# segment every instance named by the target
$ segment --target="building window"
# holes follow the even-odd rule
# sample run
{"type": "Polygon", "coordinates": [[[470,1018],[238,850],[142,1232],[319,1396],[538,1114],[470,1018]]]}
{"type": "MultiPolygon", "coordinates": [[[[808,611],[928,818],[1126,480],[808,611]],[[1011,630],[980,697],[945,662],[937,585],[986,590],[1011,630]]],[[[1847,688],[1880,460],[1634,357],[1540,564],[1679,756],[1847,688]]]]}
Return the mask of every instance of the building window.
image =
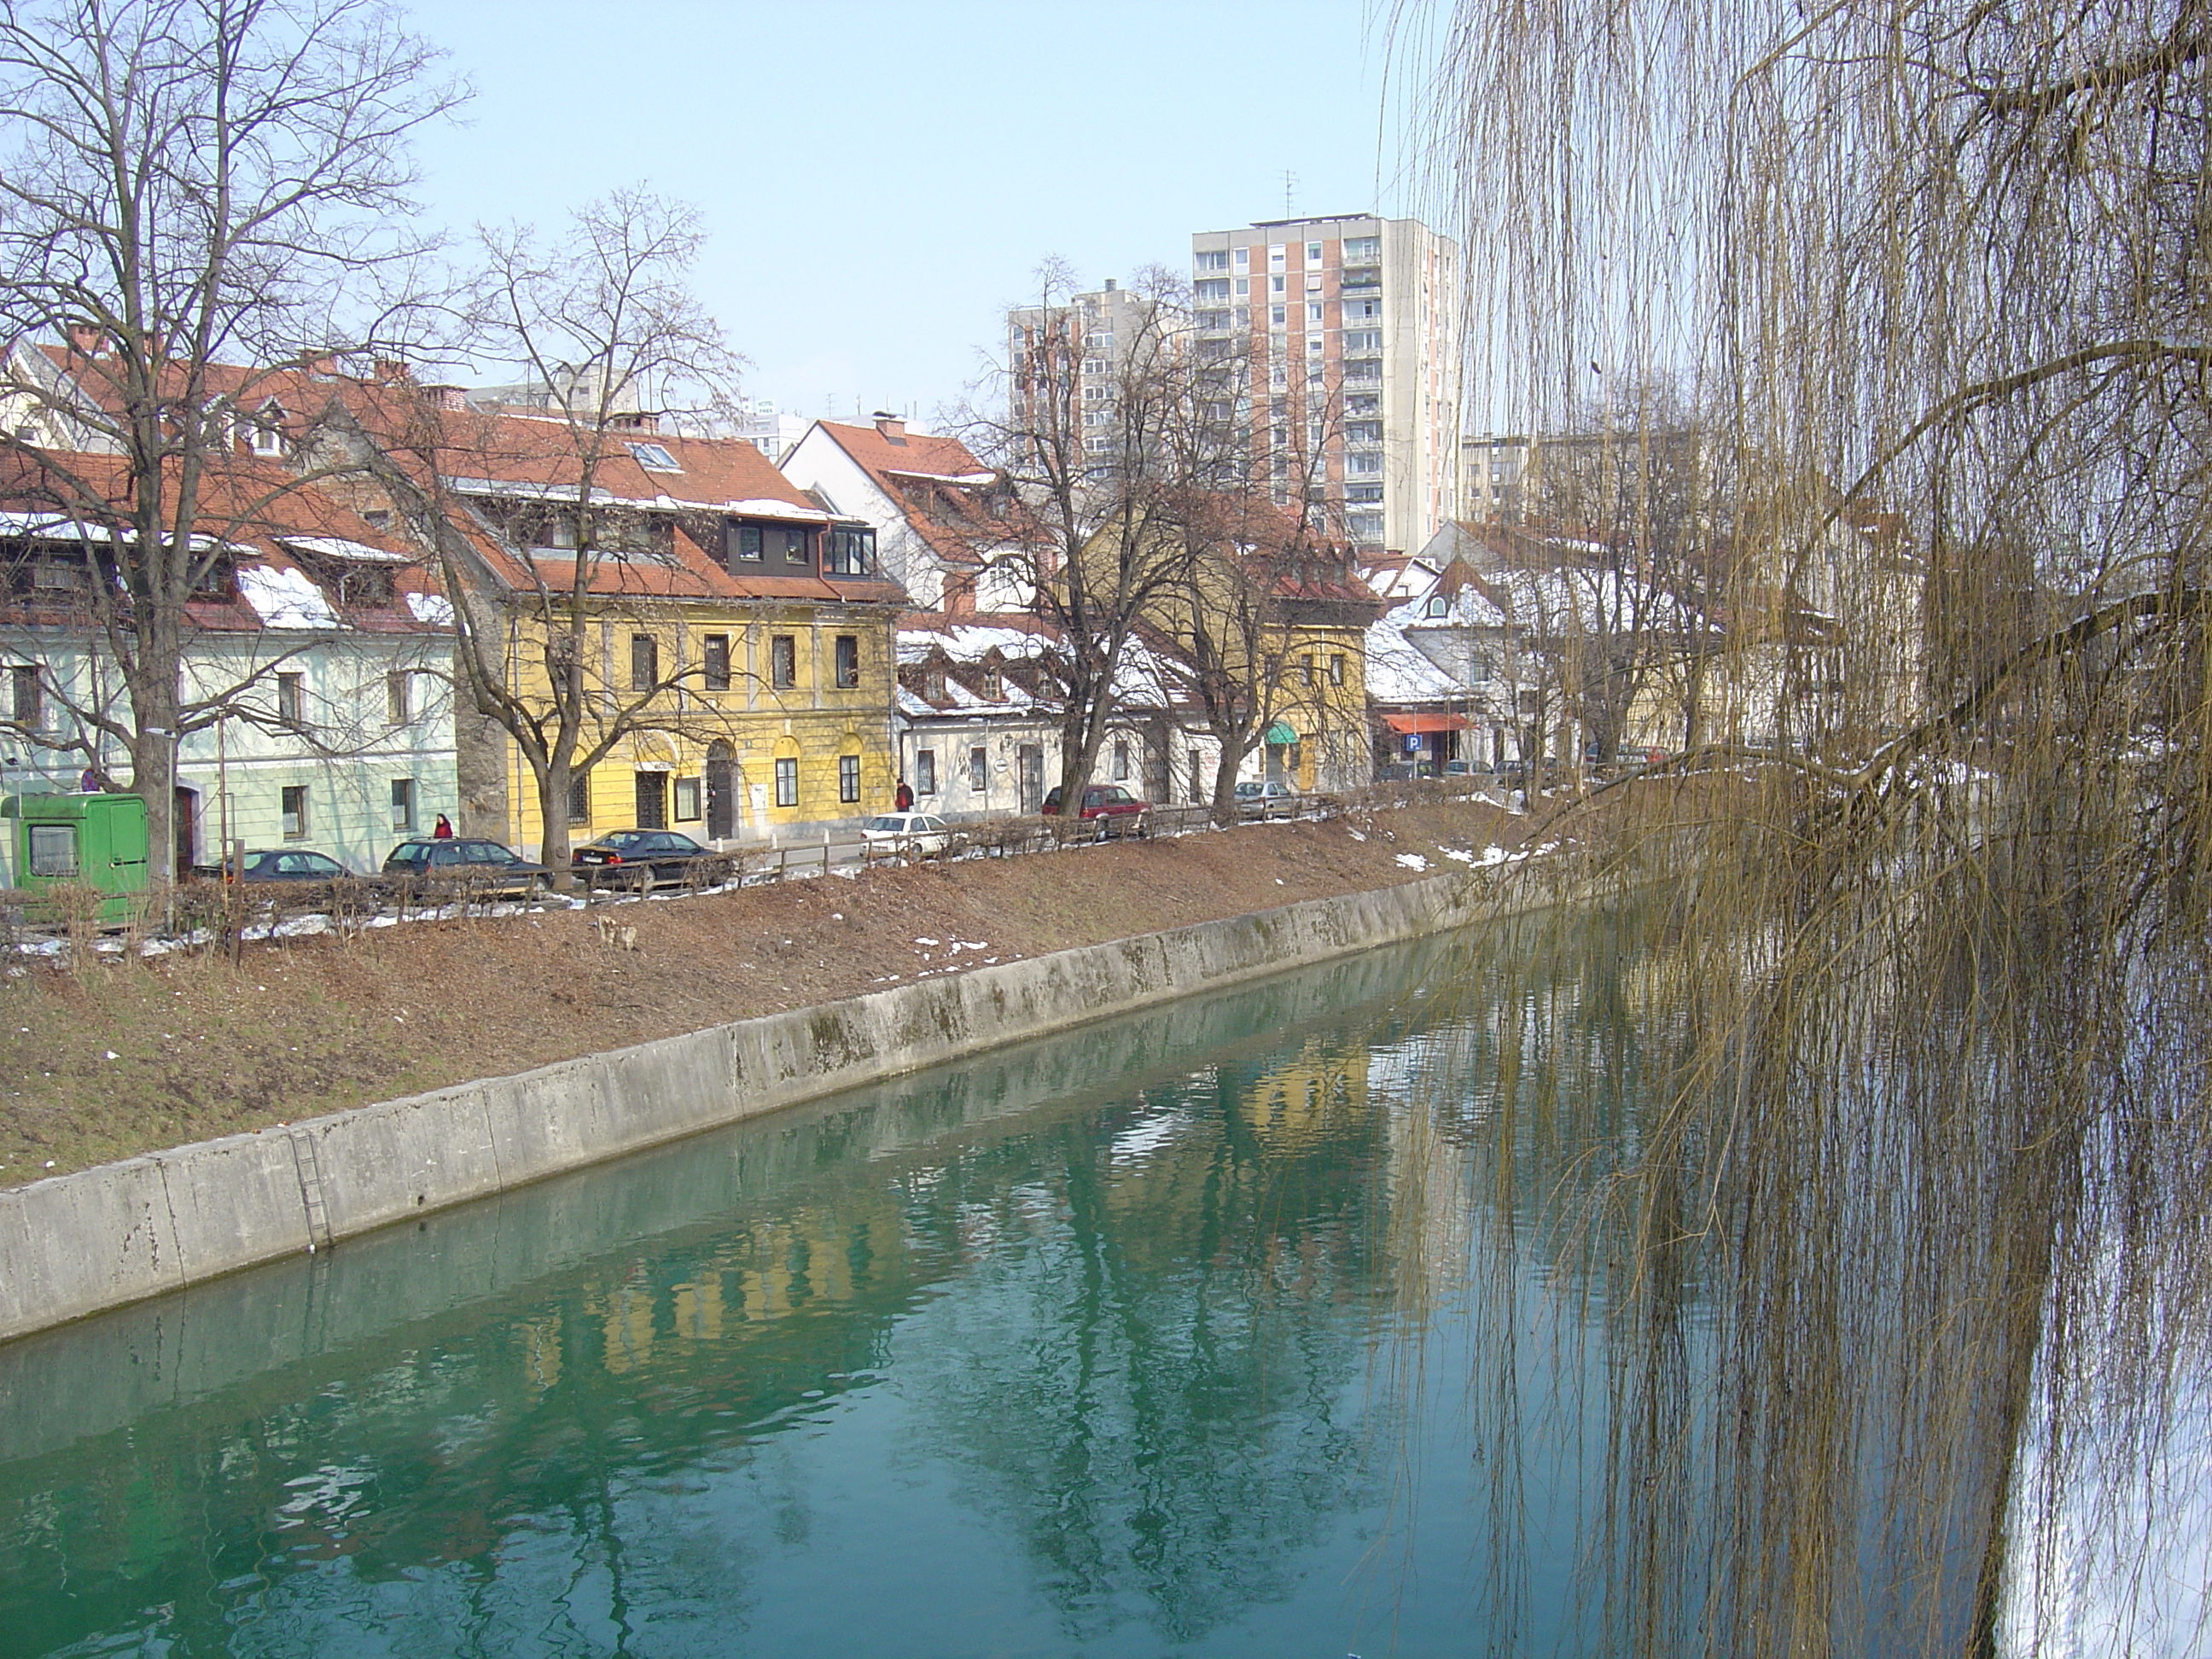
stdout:
{"type": "Polygon", "coordinates": [[[1273,295],[1283,295],[1286,293],[1286,276],[1277,275],[1270,277],[1269,292],[1273,295]]]}
{"type": "Polygon", "coordinates": [[[761,526],[751,525],[733,525],[727,527],[726,537],[726,556],[729,560],[757,562],[763,559],[763,534],[761,526]]]}
{"type": "Polygon", "coordinates": [[[280,673],[276,676],[276,713],[279,722],[297,727],[304,722],[304,675],[300,673],[280,673]]]}
{"type": "Polygon", "coordinates": [[[796,637],[790,635],[777,635],[771,638],[771,684],[775,689],[791,689],[796,686],[796,637]]]}
{"type": "Polygon", "coordinates": [[[1342,654],[1333,654],[1329,659],[1329,681],[1332,685],[1341,686],[1346,683],[1346,658],[1342,654]]]}
{"type": "Polygon", "coordinates": [[[1305,260],[1308,264],[1316,264],[1321,262],[1322,256],[1322,245],[1318,242],[1309,242],[1305,248],[1305,260]]]}
{"type": "Polygon", "coordinates": [[[1314,687],[1319,684],[1318,661],[1316,657],[1309,655],[1301,659],[1302,680],[1306,687],[1314,687]]]}
{"type": "Polygon", "coordinates": [[[1249,269],[1249,248],[1238,248],[1234,250],[1232,256],[1234,267],[1238,270],[1249,269]]]}
{"type": "Polygon", "coordinates": [[[779,757],[774,761],[775,804],[779,807],[794,807],[798,803],[799,795],[798,777],[798,762],[796,757],[779,757]]]}
{"type": "Polygon", "coordinates": [[[641,469],[666,472],[680,472],[684,470],[666,447],[658,443],[647,442],[631,442],[626,446],[641,469]]]}
{"type": "Polygon", "coordinates": [[[660,830],[666,827],[668,773],[657,770],[638,770],[634,773],[635,823],[641,829],[660,830]]]}
{"type": "Polygon", "coordinates": [[[805,567],[811,564],[811,532],[805,529],[781,528],[769,532],[767,540],[786,565],[805,567]]]}
{"type": "Polygon", "coordinates": [[[635,691],[651,691],[659,683],[657,641],[649,635],[633,635],[630,644],[630,689],[635,691]]]}
{"type": "Polygon", "coordinates": [[[825,567],[830,574],[850,576],[868,575],[874,568],[876,532],[872,528],[848,526],[833,529],[828,532],[825,567]]]}
{"type": "Polygon", "coordinates": [[[27,731],[42,730],[44,724],[42,670],[36,665],[13,665],[9,670],[11,718],[18,726],[27,731]]]}
{"type": "Polygon", "coordinates": [[[411,690],[412,674],[406,672],[396,672],[386,674],[387,724],[395,726],[407,725],[413,717],[411,690]]]}
{"type": "Polygon", "coordinates": [[[1112,780],[1116,782],[1127,781],[1129,777],[1129,749],[1127,738],[1116,738],[1112,751],[1112,780]]]}
{"type": "Polygon", "coordinates": [[[969,787],[972,792],[980,793],[987,791],[988,769],[988,750],[985,746],[975,746],[969,750],[969,787]]]}
{"type": "Polygon", "coordinates": [[[861,757],[857,755],[843,755],[838,760],[839,798],[842,803],[857,803],[860,799],[860,775],[861,757]]]}
{"type": "Polygon", "coordinates": [[[835,637],[835,663],[836,685],[842,690],[857,688],[860,683],[860,652],[858,636],[841,635],[835,637]]]}
{"type": "Polygon", "coordinates": [[[570,824],[588,823],[592,818],[590,774],[587,769],[573,772],[569,780],[568,793],[568,818],[570,824]]]}
{"type": "Polygon", "coordinates": [[[1342,245],[1342,256],[1345,262],[1349,263],[1358,260],[1371,260],[1379,258],[1379,237],[1346,238],[1342,245]]]}
{"type": "Polygon", "coordinates": [[[672,781],[673,816],[678,822],[697,821],[702,817],[701,781],[698,777],[678,777],[672,781]]]}
{"type": "Polygon", "coordinates": [[[1378,329],[1346,330],[1343,337],[1344,350],[1348,354],[1358,351],[1378,351],[1382,349],[1382,331],[1378,329]]]}
{"type": "Polygon", "coordinates": [[[289,840],[304,839],[309,832],[308,790],[306,786],[290,786],[281,788],[280,805],[281,827],[283,837],[289,840]]]}
{"type": "Polygon", "coordinates": [[[723,635],[704,635],[702,680],[704,689],[710,691],[727,691],[731,684],[731,654],[729,636],[723,635]]]}
{"type": "Polygon", "coordinates": [[[1214,271],[1228,270],[1230,263],[1230,255],[1226,250],[1200,252],[1194,255],[1194,269],[1204,271],[1214,271]]]}
{"type": "Polygon", "coordinates": [[[414,830],[416,819],[416,795],[415,781],[410,778],[398,778],[391,781],[390,793],[392,830],[400,833],[414,830]]]}
{"type": "Polygon", "coordinates": [[[916,751],[915,788],[918,796],[933,796],[937,792],[937,778],[936,758],[933,750],[924,749],[916,751]]]}
{"type": "Polygon", "coordinates": [[[1446,596],[1440,594],[1431,595],[1426,603],[1425,614],[1429,618],[1443,618],[1449,615],[1449,600],[1446,596]]]}

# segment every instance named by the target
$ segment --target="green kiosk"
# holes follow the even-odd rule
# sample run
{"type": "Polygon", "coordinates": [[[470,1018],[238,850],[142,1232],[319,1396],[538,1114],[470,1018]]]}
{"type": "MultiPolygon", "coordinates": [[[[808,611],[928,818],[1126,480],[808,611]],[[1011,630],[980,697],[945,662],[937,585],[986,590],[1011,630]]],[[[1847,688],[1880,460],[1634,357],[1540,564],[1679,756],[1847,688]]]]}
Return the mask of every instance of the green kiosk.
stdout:
{"type": "Polygon", "coordinates": [[[14,884],[19,890],[34,893],[67,885],[88,886],[111,896],[99,905],[97,914],[103,922],[118,923],[127,919],[130,896],[146,890],[149,878],[147,811],[143,797],[125,793],[76,793],[12,796],[0,802],[0,819],[14,819],[11,850],[14,884]]]}

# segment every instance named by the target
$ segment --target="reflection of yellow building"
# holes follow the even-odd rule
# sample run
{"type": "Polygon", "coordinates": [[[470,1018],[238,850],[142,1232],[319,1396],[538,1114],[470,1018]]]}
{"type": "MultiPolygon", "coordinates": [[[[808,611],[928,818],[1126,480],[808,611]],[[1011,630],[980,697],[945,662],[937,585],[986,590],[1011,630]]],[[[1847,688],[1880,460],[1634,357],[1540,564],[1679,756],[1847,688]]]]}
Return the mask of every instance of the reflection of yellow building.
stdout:
{"type": "Polygon", "coordinates": [[[1340,1132],[1349,1119],[1369,1110],[1368,1073],[1370,1054],[1364,1044],[1333,1048],[1310,1040],[1293,1056],[1256,1077],[1240,1098],[1241,1116],[1254,1135],[1271,1154],[1293,1153],[1307,1150],[1328,1136],[1340,1132]]]}

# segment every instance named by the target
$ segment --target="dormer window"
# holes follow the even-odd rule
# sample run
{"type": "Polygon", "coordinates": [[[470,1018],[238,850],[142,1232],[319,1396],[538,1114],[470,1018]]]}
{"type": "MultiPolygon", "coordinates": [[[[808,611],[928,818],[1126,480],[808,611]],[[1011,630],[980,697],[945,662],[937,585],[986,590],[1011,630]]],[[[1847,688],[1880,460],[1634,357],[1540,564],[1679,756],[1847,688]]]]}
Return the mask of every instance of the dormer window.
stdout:
{"type": "Polygon", "coordinates": [[[248,441],[253,453],[259,456],[281,457],[284,452],[282,426],[285,413],[281,405],[272,399],[264,404],[253,417],[248,428],[248,441]]]}
{"type": "Polygon", "coordinates": [[[1430,618],[1444,618],[1449,615],[1450,603],[1448,598],[1441,594],[1431,595],[1427,601],[1425,614],[1430,618]]]}
{"type": "Polygon", "coordinates": [[[1004,694],[1003,678],[1000,669],[994,666],[986,668],[981,674],[981,696],[987,700],[995,701],[1002,699],[1004,694]]]}
{"type": "Polygon", "coordinates": [[[925,674],[925,699],[933,703],[941,703],[946,700],[947,694],[945,672],[942,667],[931,667],[925,674]]]}
{"type": "Polygon", "coordinates": [[[648,471],[681,473],[684,470],[670,451],[661,444],[651,442],[629,442],[627,447],[633,458],[641,467],[648,471]]]}

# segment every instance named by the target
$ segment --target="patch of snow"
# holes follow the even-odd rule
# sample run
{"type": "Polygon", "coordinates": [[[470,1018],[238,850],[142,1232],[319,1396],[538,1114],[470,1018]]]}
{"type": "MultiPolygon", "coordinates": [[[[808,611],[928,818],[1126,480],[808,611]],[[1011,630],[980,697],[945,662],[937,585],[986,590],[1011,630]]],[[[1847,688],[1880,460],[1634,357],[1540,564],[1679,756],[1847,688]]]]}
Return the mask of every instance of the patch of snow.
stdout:
{"type": "Polygon", "coordinates": [[[1421,854],[1411,853],[1397,854],[1395,860],[1400,866],[1416,871],[1426,871],[1430,866],[1430,861],[1421,854]]]}
{"type": "Polygon", "coordinates": [[[266,625],[275,628],[336,629],[343,626],[322,590],[299,570],[248,564],[237,568],[236,581],[240,594],[266,625]]]}
{"type": "Polygon", "coordinates": [[[446,595],[410,592],[405,597],[409,611],[417,622],[436,626],[452,626],[455,615],[453,606],[446,595]]]}

